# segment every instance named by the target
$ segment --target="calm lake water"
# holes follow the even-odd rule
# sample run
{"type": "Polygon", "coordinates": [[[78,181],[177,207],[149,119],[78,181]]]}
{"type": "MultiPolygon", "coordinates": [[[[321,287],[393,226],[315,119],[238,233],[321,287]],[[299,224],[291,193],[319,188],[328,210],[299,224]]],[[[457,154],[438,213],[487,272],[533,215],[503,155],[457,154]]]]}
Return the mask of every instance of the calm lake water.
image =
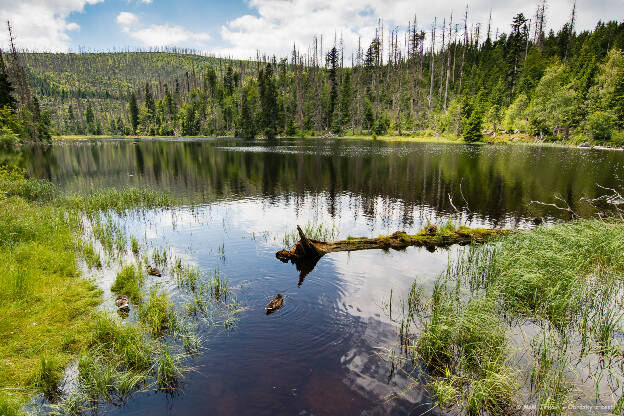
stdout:
{"type": "Polygon", "coordinates": [[[177,395],[151,391],[137,394],[124,406],[104,409],[106,414],[315,415],[343,415],[422,414],[430,409],[432,400],[418,383],[418,372],[408,373],[408,367],[391,371],[388,364],[388,352],[398,345],[396,321],[400,320],[401,301],[416,278],[430,286],[437,275],[443,271],[456,249],[431,251],[412,247],[400,252],[367,251],[326,255],[302,282],[293,264],[283,264],[275,258],[275,252],[284,247],[283,237],[298,224],[322,223],[336,230],[336,238],[385,234],[400,230],[416,232],[428,221],[441,223],[449,219],[472,226],[531,227],[536,216],[552,222],[564,213],[539,206],[530,201],[554,202],[554,195],[559,195],[580,213],[586,209],[577,203],[580,197],[595,197],[602,193],[596,184],[614,187],[624,176],[624,152],[517,146],[502,147],[360,141],[286,140],[273,146],[261,141],[158,139],[137,142],[116,140],[79,142],[21,151],[1,158],[24,167],[34,176],[49,179],[64,189],[76,191],[105,187],[144,186],[168,191],[180,198],[202,202],[192,208],[150,212],[125,219],[125,227],[147,247],[166,247],[208,272],[217,268],[228,278],[238,301],[246,308],[233,329],[206,324],[201,327],[204,349],[188,363],[194,368],[187,374],[177,395]],[[277,292],[285,296],[284,307],[270,316],[265,315],[264,307],[277,292]],[[391,289],[393,314],[389,307],[391,289]]]}

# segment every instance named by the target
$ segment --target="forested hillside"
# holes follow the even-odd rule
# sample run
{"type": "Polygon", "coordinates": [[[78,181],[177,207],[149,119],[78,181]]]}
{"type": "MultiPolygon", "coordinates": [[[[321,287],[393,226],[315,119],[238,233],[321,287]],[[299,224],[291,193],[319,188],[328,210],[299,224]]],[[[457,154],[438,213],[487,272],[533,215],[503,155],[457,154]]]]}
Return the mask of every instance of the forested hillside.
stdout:
{"type": "Polygon", "coordinates": [[[312,45],[301,51],[296,45],[288,58],[262,58],[257,61],[235,61],[175,52],[139,52],[60,54],[19,54],[32,90],[39,95],[42,105],[51,112],[51,127],[60,134],[159,135],[235,135],[243,137],[328,134],[345,135],[373,134],[377,135],[436,134],[463,136],[466,141],[480,140],[485,129],[490,134],[519,131],[546,139],[567,139],[574,135],[582,139],[621,140],[624,119],[624,22],[598,22],[594,30],[577,33],[574,29],[574,10],[568,24],[556,32],[543,30],[544,10],[543,3],[531,20],[519,13],[509,24],[509,33],[495,33],[489,28],[471,24],[467,12],[458,23],[452,17],[435,22],[426,33],[409,21],[407,31],[386,30],[381,22],[376,37],[347,56],[339,38],[323,49],[320,39],[312,39],[312,45]]]}

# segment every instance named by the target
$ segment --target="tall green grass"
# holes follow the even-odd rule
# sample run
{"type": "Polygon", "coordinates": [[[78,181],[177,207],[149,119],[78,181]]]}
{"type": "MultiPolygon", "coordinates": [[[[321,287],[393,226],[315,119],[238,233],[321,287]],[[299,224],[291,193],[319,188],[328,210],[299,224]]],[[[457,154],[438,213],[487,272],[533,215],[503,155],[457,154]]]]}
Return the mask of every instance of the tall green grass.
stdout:
{"type": "Polygon", "coordinates": [[[622,411],[624,376],[620,365],[624,343],[617,335],[622,333],[624,278],[624,223],[616,221],[579,220],[540,228],[533,231],[517,232],[480,247],[470,247],[438,278],[431,297],[427,299],[415,283],[407,297],[407,308],[399,331],[404,350],[415,361],[421,362],[427,370],[429,386],[434,393],[440,406],[458,410],[462,413],[500,415],[509,414],[523,398],[520,391],[528,390],[537,404],[539,414],[563,414],[575,400],[573,380],[576,366],[586,366],[595,380],[596,389],[608,379],[617,412],[622,411]],[[526,347],[530,356],[529,369],[510,366],[511,352],[509,347],[510,325],[524,325],[529,320],[539,329],[526,347]],[[521,386],[522,372],[526,372],[529,385],[521,386]]]}
{"type": "Polygon", "coordinates": [[[138,312],[139,318],[146,326],[152,335],[157,336],[161,336],[165,331],[175,329],[177,323],[177,319],[173,303],[165,291],[152,288],[150,295],[147,301],[139,305],[138,312]]]}
{"type": "Polygon", "coordinates": [[[142,287],[144,279],[144,275],[139,266],[137,265],[126,265],[117,273],[115,281],[111,287],[111,291],[119,295],[127,295],[133,302],[137,303],[141,301],[143,296],[142,293],[142,287]]]}

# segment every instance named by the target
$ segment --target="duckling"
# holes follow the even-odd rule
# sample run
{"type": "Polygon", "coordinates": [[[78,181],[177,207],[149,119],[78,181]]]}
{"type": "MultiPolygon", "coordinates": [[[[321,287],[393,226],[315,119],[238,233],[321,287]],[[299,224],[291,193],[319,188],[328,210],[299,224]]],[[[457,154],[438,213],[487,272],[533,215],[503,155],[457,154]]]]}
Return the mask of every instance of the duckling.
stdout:
{"type": "Polygon", "coordinates": [[[125,310],[125,311],[129,310],[129,300],[128,296],[124,295],[118,295],[115,301],[115,305],[117,306],[119,310],[125,310]]]}
{"type": "Polygon", "coordinates": [[[149,275],[160,277],[162,276],[162,274],[160,270],[156,268],[149,266],[147,266],[147,270],[149,275]]]}
{"type": "Polygon", "coordinates": [[[283,303],[283,298],[281,294],[277,294],[269,303],[266,308],[266,311],[267,315],[273,312],[282,307],[283,303]]]}

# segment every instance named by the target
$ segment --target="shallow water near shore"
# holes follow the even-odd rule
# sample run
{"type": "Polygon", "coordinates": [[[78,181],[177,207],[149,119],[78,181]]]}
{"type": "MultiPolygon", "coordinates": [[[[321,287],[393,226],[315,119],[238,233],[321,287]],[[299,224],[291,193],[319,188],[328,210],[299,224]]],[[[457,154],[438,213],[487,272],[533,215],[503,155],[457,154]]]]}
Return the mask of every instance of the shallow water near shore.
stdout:
{"type": "Polygon", "coordinates": [[[334,228],[338,238],[387,234],[400,230],[414,233],[428,222],[441,223],[450,219],[471,226],[506,227],[531,227],[536,218],[552,222],[568,214],[538,205],[530,201],[554,202],[553,195],[559,195],[580,213],[586,208],[575,205],[580,198],[601,196],[600,186],[616,186],[624,176],[623,153],[559,148],[474,146],[416,143],[377,143],[369,141],[286,140],[274,145],[263,141],[156,139],[143,141],[101,140],[57,145],[47,148],[25,148],[12,157],[33,176],[49,179],[66,191],[85,191],[106,187],[145,186],[169,192],[195,204],[172,211],[157,210],[123,219],[127,232],[138,237],[144,247],[168,248],[208,273],[217,267],[230,283],[233,293],[244,308],[233,328],[205,324],[200,329],[204,348],[189,362],[193,370],[186,375],[176,395],[153,391],[135,394],[125,406],[100,409],[107,414],[420,414],[430,409],[432,400],[416,381],[419,376],[389,369],[388,352],[397,346],[396,322],[400,319],[401,302],[415,278],[431,286],[436,276],[443,271],[456,249],[429,251],[414,247],[401,251],[370,251],[328,254],[302,281],[294,265],[278,262],[274,253],[284,247],[283,238],[299,224],[322,223],[334,228]],[[267,317],[263,308],[276,293],[284,295],[284,307],[267,317]]]}

